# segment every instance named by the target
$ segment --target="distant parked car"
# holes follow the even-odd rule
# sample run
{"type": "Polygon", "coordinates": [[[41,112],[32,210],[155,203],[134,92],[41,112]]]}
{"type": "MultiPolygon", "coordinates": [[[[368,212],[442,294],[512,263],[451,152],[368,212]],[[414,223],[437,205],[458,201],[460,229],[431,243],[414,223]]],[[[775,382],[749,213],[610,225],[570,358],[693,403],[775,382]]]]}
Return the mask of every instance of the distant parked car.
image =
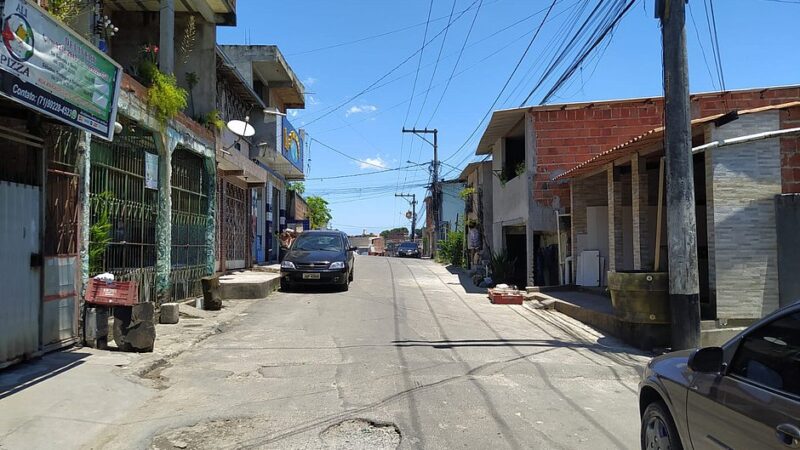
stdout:
{"type": "Polygon", "coordinates": [[[399,244],[396,251],[396,255],[399,257],[408,257],[421,258],[421,252],[418,244],[414,242],[404,242],[399,244]]]}
{"type": "Polygon", "coordinates": [[[347,234],[337,231],[316,230],[303,232],[293,242],[281,264],[280,275],[280,286],[282,290],[287,290],[296,285],[313,285],[328,284],[337,285],[343,290],[348,290],[349,284],[354,279],[354,258],[353,253],[357,248],[350,245],[347,234]]]}
{"type": "Polygon", "coordinates": [[[646,366],[639,390],[639,398],[641,418],[641,445],[643,449],[679,449],[683,448],[706,449],[783,449],[800,448],[800,301],[773,313],[747,329],[721,347],[712,347],[676,352],[655,358],[646,366]]]}

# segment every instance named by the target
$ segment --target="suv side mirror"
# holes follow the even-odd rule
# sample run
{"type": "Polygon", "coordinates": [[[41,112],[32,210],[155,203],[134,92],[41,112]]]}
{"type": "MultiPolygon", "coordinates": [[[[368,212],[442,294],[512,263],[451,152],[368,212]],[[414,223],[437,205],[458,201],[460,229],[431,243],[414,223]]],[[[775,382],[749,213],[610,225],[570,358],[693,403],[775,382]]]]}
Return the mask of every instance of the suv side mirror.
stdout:
{"type": "Polygon", "coordinates": [[[719,347],[707,347],[696,350],[689,358],[688,363],[689,368],[696,372],[703,373],[719,373],[722,369],[724,356],[723,349],[719,347]]]}

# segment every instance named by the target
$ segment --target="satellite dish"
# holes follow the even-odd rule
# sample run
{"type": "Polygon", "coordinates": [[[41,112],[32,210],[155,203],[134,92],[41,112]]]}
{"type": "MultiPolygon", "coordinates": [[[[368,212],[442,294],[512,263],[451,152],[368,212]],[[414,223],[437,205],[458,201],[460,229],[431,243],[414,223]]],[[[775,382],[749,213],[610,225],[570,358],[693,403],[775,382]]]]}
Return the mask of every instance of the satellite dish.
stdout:
{"type": "Polygon", "coordinates": [[[255,134],[255,130],[253,126],[248,123],[244,121],[238,120],[230,120],[226,125],[229,130],[234,134],[241,137],[250,137],[255,134]]]}

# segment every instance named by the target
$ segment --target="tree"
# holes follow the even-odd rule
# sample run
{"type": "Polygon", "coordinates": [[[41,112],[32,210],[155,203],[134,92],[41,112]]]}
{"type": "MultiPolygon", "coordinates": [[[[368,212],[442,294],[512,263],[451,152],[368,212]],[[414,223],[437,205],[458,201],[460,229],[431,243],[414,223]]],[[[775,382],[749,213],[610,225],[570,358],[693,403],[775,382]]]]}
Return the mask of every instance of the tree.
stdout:
{"type": "Polygon", "coordinates": [[[309,196],[306,200],[308,207],[308,215],[310,223],[312,229],[320,229],[325,228],[332,218],[331,212],[327,201],[321,197],[317,196],[309,196]]]}
{"type": "Polygon", "coordinates": [[[292,182],[287,185],[286,190],[295,192],[300,195],[303,195],[305,191],[305,186],[303,182],[292,182]]]}
{"type": "Polygon", "coordinates": [[[400,227],[398,228],[394,228],[390,230],[385,230],[380,233],[380,236],[386,238],[392,235],[400,234],[409,235],[410,232],[409,232],[408,228],[404,227],[400,227]]]}

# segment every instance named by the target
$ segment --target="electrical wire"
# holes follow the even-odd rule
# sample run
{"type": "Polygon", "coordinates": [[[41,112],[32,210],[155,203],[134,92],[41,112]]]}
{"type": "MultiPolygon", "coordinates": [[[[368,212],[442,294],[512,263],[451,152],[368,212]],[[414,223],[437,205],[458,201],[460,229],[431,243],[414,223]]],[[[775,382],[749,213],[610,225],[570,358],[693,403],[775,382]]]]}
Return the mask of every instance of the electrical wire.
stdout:
{"type": "Polygon", "coordinates": [[[450,74],[445,84],[445,86],[430,117],[425,126],[427,128],[437,113],[454,76],[472,32],[484,0],[479,3],[472,21],[464,39],[463,43],[459,51],[456,61],[450,74]]]}
{"type": "Polygon", "coordinates": [[[419,121],[424,110],[438,67],[441,60],[442,54],[446,41],[450,25],[452,21],[452,16],[456,6],[457,0],[453,0],[447,27],[442,39],[438,54],[433,68],[429,83],[418,114],[413,126],[416,128],[419,121]]]}
{"type": "Polygon", "coordinates": [[[486,112],[478,124],[468,137],[464,144],[457,149],[453,154],[443,160],[444,162],[448,161],[454,157],[478,131],[481,127],[483,123],[492,111],[516,72],[538,36],[552,10],[558,1],[559,0],[553,0],[542,21],[539,25],[528,44],[525,50],[517,62],[511,73],[506,80],[503,86],[486,112]]]}
{"type": "Polygon", "coordinates": [[[714,90],[718,90],[718,86],[714,79],[714,77],[712,74],[705,49],[692,11],[691,4],[688,4],[689,15],[696,35],[698,44],[700,48],[707,71],[714,90]]]}
{"type": "MultiPolygon", "coordinates": [[[[444,32],[445,28],[435,35],[428,41],[424,43],[421,49],[414,52],[399,63],[368,86],[346,100],[326,109],[323,113],[305,124],[306,127],[326,117],[350,103],[372,89],[376,85],[382,81],[401,67],[419,53],[423,49],[437,38],[444,32]]],[[[450,26],[462,17],[465,12],[472,8],[479,0],[474,0],[473,3],[451,22],[450,26]]]]}

